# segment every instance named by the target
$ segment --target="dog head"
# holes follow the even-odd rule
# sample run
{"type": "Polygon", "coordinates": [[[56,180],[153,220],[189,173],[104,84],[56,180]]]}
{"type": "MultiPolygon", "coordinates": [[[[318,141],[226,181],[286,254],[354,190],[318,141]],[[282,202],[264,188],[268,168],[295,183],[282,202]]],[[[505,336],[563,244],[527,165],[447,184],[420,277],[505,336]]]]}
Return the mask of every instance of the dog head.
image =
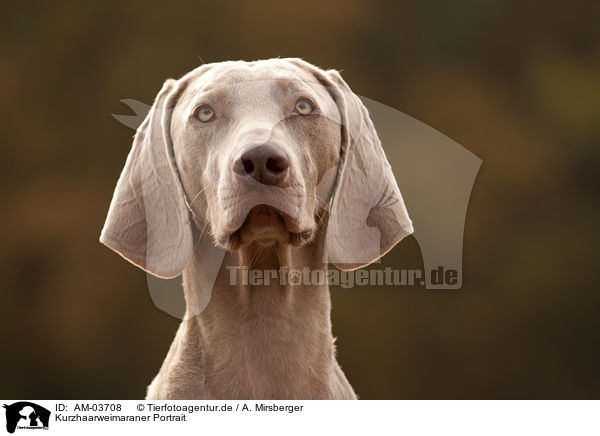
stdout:
{"type": "Polygon", "coordinates": [[[138,266],[160,277],[175,277],[185,268],[199,233],[210,232],[216,245],[233,251],[247,244],[269,245],[276,243],[303,246],[313,239],[319,226],[326,226],[326,247],[331,260],[344,269],[360,267],[377,259],[413,230],[400,193],[366,109],[336,71],[324,71],[299,59],[275,59],[255,62],[226,62],[204,65],[178,80],[167,80],[135,137],[133,146],[118,183],[100,240],[138,266]]]}

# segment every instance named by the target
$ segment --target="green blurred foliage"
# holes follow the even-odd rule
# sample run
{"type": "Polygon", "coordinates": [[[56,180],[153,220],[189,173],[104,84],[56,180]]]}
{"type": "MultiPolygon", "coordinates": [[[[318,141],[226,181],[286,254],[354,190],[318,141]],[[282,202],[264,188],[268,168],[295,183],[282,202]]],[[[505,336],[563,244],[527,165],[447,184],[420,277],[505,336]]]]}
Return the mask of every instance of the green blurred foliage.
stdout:
{"type": "MultiPolygon", "coordinates": [[[[2,247],[0,255],[3,357],[0,396],[18,398],[139,398],[158,369],[179,322],[154,307],[146,290],[145,275],[97,242],[115,183],[131,144],[132,131],[116,122],[109,114],[128,112],[118,100],[129,97],[150,103],[166,77],[178,77],[203,62],[296,55],[322,67],[339,69],[356,92],[410,114],[457,141],[484,160],[473,191],[465,228],[464,283],[462,291],[426,291],[422,287],[333,289],[333,322],[341,365],[362,398],[597,398],[600,394],[600,297],[596,276],[599,206],[596,188],[600,166],[600,3],[588,1],[554,2],[516,1],[402,2],[361,0],[302,2],[171,2],[55,2],[27,1],[5,4],[0,19],[0,136],[5,164],[0,174],[2,247]]],[[[410,237],[385,257],[383,266],[421,267],[419,245],[410,237]]]]}

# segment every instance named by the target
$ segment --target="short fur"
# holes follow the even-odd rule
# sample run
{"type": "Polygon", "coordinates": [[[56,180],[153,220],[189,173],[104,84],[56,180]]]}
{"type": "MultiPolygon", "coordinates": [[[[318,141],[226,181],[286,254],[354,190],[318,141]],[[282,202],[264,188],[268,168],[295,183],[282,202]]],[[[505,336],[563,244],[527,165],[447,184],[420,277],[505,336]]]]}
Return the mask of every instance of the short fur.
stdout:
{"type": "Polygon", "coordinates": [[[281,267],[327,271],[327,257],[342,269],[355,269],[377,260],[413,230],[397,184],[367,111],[336,71],[324,71],[299,59],[274,59],[254,62],[226,62],[201,66],[178,80],[166,81],[145,121],[141,125],[115,191],[100,241],[139,267],[158,277],[174,277],[182,273],[187,311],[158,375],[148,388],[147,399],[352,399],[357,398],[336,360],[330,320],[330,296],[327,284],[280,284],[277,280],[268,285],[231,284],[229,267],[244,266],[262,270],[277,270],[281,267]],[[285,185],[267,186],[233,174],[233,165],[248,148],[268,143],[287,155],[290,163],[285,185]],[[293,112],[297,98],[307,98],[315,105],[314,112],[306,116],[293,112]],[[259,205],[271,206],[280,216],[276,224],[265,226],[259,205]],[[214,250],[225,252],[213,286],[209,276],[214,250]],[[196,118],[197,108],[209,104],[217,114],[212,122],[201,122],[196,118]]]}

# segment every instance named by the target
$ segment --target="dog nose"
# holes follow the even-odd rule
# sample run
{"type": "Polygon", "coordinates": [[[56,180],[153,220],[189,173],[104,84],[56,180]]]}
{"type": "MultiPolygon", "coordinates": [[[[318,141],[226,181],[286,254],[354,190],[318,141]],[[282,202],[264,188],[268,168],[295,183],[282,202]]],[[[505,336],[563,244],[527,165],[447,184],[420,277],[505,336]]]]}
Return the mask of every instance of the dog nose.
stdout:
{"type": "Polygon", "coordinates": [[[234,171],[241,176],[250,176],[262,184],[276,186],[282,186],[287,180],[289,165],[289,159],[285,153],[272,145],[264,144],[250,149],[243,153],[241,157],[234,163],[234,171]]]}

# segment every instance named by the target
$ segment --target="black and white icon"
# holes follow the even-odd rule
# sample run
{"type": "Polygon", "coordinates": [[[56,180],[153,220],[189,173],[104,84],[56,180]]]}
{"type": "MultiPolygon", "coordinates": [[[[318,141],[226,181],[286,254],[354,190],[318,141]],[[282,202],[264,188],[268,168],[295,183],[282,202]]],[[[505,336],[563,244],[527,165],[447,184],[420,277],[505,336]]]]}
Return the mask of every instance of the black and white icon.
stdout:
{"type": "Polygon", "coordinates": [[[2,405],[6,410],[6,429],[9,433],[13,433],[17,429],[48,429],[49,421],[51,412],[43,407],[31,402],[22,401],[7,405],[2,405]]]}

